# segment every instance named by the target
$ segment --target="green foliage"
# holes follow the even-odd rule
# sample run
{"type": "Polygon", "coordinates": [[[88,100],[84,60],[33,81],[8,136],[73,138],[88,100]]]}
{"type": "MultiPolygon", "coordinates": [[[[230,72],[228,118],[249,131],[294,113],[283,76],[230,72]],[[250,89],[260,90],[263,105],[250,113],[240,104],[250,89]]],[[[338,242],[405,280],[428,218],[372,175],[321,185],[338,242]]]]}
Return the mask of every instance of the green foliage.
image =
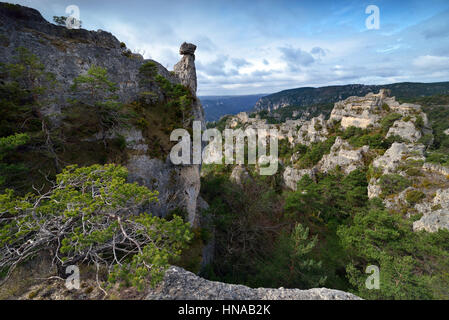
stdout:
{"type": "Polygon", "coordinates": [[[7,152],[11,151],[19,146],[26,144],[29,140],[29,136],[23,133],[22,133],[0,138],[0,160],[2,160],[7,152]]]}
{"type": "Polygon", "coordinates": [[[345,177],[341,172],[320,176],[316,183],[306,174],[298,183],[296,192],[292,192],[287,194],[284,207],[286,214],[295,217],[313,217],[317,221],[326,223],[332,220],[336,220],[341,221],[365,205],[367,201],[367,188],[366,173],[361,170],[355,170],[345,177]]]}
{"type": "Polygon", "coordinates": [[[382,195],[383,197],[399,193],[411,185],[410,181],[404,177],[398,174],[387,174],[380,177],[380,179],[379,184],[382,190],[382,195]]]}
{"type": "Polygon", "coordinates": [[[309,239],[309,229],[298,222],[290,233],[284,232],[278,239],[272,256],[269,257],[259,264],[260,270],[256,280],[257,284],[264,287],[277,288],[281,286],[289,288],[309,288],[322,286],[326,280],[322,270],[322,263],[314,260],[311,255],[312,250],[316,245],[318,240],[317,235],[309,239]]]}
{"type": "Polygon", "coordinates": [[[411,229],[410,221],[405,220],[398,216],[379,209],[373,209],[362,214],[356,215],[351,223],[340,227],[338,234],[346,251],[350,256],[352,261],[347,268],[349,280],[355,289],[355,293],[364,298],[373,299],[428,299],[440,294],[441,290],[448,283],[436,284],[435,280],[440,276],[434,276],[429,268],[431,266],[438,269],[447,263],[448,254],[440,241],[449,236],[449,232],[441,231],[437,234],[433,235],[425,233],[414,233],[411,229]],[[380,290],[368,290],[365,286],[365,281],[368,276],[364,271],[368,265],[377,265],[380,269],[380,290]]]}
{"type": "Polygon", "coordinates": [[[86,75],[81,75],[75,78],[71,89],[80,94],[84,94],[86,97],[78,99],[80,102],[88,106],[95,108],[97,113],[100,115],[100,126],[104,131],[120,124],[123,116],[120,112],[124,106],[120,103],[116,92],[118,88],[116,84],[109,80],[107,69],[97,66],[91,66],[86,75]]]}
{"type": "Polygon", "coordinates": [[[424,121],[421,115],[417,115],[419,116],[416,116],[415,125],[418,129],[422,130],[424,127],[424,121]]]}
{"type": "Polygon", "coordinates": [[[293,148],[291,148],[290,144],[288,140],[289,139],[280,139],[278,145],[278,154],[279,158],[284,160],[286,163],[290,163],[290,159],[293,154],[299,153],[300,157],[301,156],[308,152],[308,148],[306,145],[300,144],[295,144],[293,148]]]}
{"type": "MultiPolygon", "coordinates": [[[[48,122],[39,109],[51,101],[46,96],[47,91],[54,86],[54,75],[45,71],[44,67],[37,57],[26,48],[18,47],[11,63],[5,64],[0,64],[0,103],[2,107],[0,122],[0,137],[7,139],[11,137],[21,137],[21,142],[27,136],[27,145],[37,154],[52,154],[51,139],[48,135],[48,122]]],[[[27,165],[21,165],[23,154],[13,148],[2,152],[3,171],[1,174],[5,187],[24,188],[24,183],[27,178],[27,165]]]]}
{"type": "Polygon", "coordinates": [[[367,145],[372,149],[385,149],[386,145],[385,141],[383,141],[383,138],[381,134],[377,133],[375,134],[366,134],[356,138],[350,139],[350,143],[355,147],[361,147],[367,145]]]}
{"type": "Polygon", "coordinates": [[[301,156],[297,163],[300,168],[308,168],[312,167],[318,163],[324,155],[329,153],[332,146],[335,142],[336,137],[331,137],[325,141],[316,143],[311,145],[305,154],[301,156]]]}
{"type": "Polygon", "coordinates": [[[259,177],[255,177],[242,185],[236,185],[229,180],[230,166],[217,165],[213,166],[209,165],[201,181],[201,194],[210,206],[205,215],[213,221],[215,233],[215,257],[207,275],[210,279],[233,283],[239,283],[252,286],[260,286],[254,279],[262,280],[256,276],[260,271],[260,264],[264,264],[272,254],[275,240],[281,227],[279,223],[281,204],[281,197],[273,190],[277,189],[269,184],[271,180],[264,181],[259,177]]]}
{"type": "Polygon", "coordinates": [[[424,135],[419,139],[418,143],[421,143],[425,145],[426,146],[430,146],[433,141],[434,138],[433,134],[429,133],[428,133],[424,135]]]}
{"type": "Polygon", "coordinates": [[[147,83],[153,80],[156,75],[158,74],[157,67],[155,63],[151,61],[149,61],[145,63],[141,65],[141,66],[139,69],[139,73],[142,77],[141,81],[143,81],[143,83],[147,83]]]}
{"type": "Polygon", "coordinates": [[[362,129],[354,126],[350,126],[343,132],[339,134],[343,139],[348,140],[351,145],[355,147],[359,148],[366,145],[373,149],[381,149],[385,150],[389,148],[393,142],[398,141],[398,137],[394,137],[392,136],[386,139],[385,139],[383,134],[377,131],[371,131],[367,129],[362,129]]]}
{"type": "Polygon", "coordinates": [[[16,266],[47,248],[55,250],[55,261],[62,266],[73,264],[82,261],[105,267],[110,271],[109,282],[119,281],[143,289],[148,277],[153,285],[160,281],[164,271],[168,266],[168,260],[179,257],[181,250],[192,237],[189,226],[176,216],[170,221],[142,213],[137,213],[142,207],[153,201],[157,201],[157,193],[135,183],[126,183],[127,171],[124,167],[113,165],[94,165],[89,167],[68,166],[59,174],[54,187],[45,194],[28,194],[23,197],[17,196],[10,190],[0,196],[0,267],[9,267],[11,272],[16,266]]]}
{"type": "Polygon", "coordinates": [[[426,161],[432,163],[441,164],[445,166],[449,166],[449,154],[437,152],[430,152],[432,153],[428,153],[427,156],[426,161]]]}
{"type": "Polygon", "coordinates": [[[395,121],[401,119],[402,117],[402,115],[398,113],[391,113],[381,119],[381,128],[383,133],[386,134],[395,121]]]}
{"type": "Polygon", "coordinates": [[[0,185],[4,184],[8,177],[13,176],[19,172],[24,170],[23,166],[19,164],[12,164],[2,163],[3,158],[10,152],[16,148],[27,143],[29,140],[29,136],[26,134],[20,133],[22,134],[17,134],[1,138],[0,139],[0,185]]]}
{"type": "Polygon", "coordinates": [[[66,23],[67,17],[63,16],[53,16],[53,19],[54,23],[60,26],[66,26],[66,23]]]}
{"type": "Polygon", "coordinates": [[[422,191],[418,190],[411,190],[406,193],[406,201],[412,206],[413,206],[417,203],[418,203],[426,197],[426,196],[422,191]]]}
{"type": "Polygon", "coordinates": [[[408,159],[402,163],[398,166],[398,170],[403,171],[408,175],[411,176],[422,176],[423,174],[421,170],[422,164],[423,166],[424,161],[420,160],[408,159]]]}

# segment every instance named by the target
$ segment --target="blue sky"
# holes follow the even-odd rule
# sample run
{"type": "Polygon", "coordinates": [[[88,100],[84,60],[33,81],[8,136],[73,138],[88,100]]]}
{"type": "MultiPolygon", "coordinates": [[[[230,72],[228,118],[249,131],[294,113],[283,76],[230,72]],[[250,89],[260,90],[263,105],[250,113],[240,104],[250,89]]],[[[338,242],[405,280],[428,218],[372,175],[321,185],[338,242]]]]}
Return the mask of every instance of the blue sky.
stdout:
{"type": "Polygon", "coordinates": [[[196,54],[198,77],[198,91],[200,95],[224,95],[266,93],[304,86],[319,86],[354,83],[378,84],[407,81],[426,82],[449,81],[449,0],[407,1],[368,1],[358,0],[348,1],[216,0],[129,0],[125,1],[85,0],[56,1],[48,0],[30,0],[26,1],[10,1],[38,9],[46,19],[51,21],[54,15],[65,15],[65,8],[69,5],[78,5],[84,28],[92,30],[102,29],[111,32],[121,41],[125,42],[131,50],[158,61],[171,70],[180,57],[178,53],[179,45],[184,41],[195,43],[198,47],[196,54]],[[377,5],[380,13],[380,28],[376,30],[366,28],[365,21],[369,15],[364,12],[368,5],[377,5]]]}

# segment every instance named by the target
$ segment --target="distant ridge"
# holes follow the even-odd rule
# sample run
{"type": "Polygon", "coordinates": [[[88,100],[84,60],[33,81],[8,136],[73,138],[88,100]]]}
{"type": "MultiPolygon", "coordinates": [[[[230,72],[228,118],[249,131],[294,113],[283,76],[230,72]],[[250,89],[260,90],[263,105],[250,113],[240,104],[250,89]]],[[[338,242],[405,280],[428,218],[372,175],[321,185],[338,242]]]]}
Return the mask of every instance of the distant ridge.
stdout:
{"type": "Polygon", "coordinates": [[[236,114],[243,111],[248,111],[252,110],[257,101],[267,94],[256,94],[252,95],[224,96],[201,96],[199,97],[204,108],[206,121],[215,121],[219,119],[224,115],[229,114],[236,114]]]}
{"type": "Polygon", "coordinates": [[[413,98],[438,94],[449,94],[449,82],[423,83],[404,82],[382,85],[369,85],[355,84],[328,86],[315,88],[313,87],[304,87],[285,90],[262,97],[257,101],[253,109],[255,111],[267,110],[271,111],[288,106],[306,107],[312,105],[332,103],[345,99],[350,96],[363,96],[370,92],[378,93],[380,88],[386,88],[391,90],[391,95],[399,99],[413,98]]]}

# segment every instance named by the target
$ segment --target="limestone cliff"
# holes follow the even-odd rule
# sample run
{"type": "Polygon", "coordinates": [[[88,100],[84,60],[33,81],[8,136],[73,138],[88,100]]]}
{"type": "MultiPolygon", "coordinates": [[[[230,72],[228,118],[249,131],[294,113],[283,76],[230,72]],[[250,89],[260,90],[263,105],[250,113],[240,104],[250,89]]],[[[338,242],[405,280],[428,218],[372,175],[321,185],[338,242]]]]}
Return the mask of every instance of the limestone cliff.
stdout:
{"type": "MultiPolygon", "coordinates": [[[[204,113],[200,102],[196,95],[196,74],[194,60],[195,45],[183,43],[180,53],[184,56],[171,73],[156,61],[144,59],[141,55],[132,53],[110,33],[100,30],[69,29],[49,23],[36,10],[16,5],[0,3],[0,63],[15,63],[19,48],[25,48],[39,59],[45,71],[54,75],[56,86],[46,91],[42,99],[45,103],[32,107],[40,114],[42,119],[49,119],[50,134],[59,130],[63,131],[64,138],[61,144],[64,151],[56,151],[56,156],[61,166],[74,163],[82,165],[97,162],[122,162],[129,170],[130,180],[139,182],[159,192],[159,202],[148,209],[153,213],[163,217],[175,209],[184,210],[192,224],[197,224],[197,201],[200,185],[199,166],[173,166],[167,156],[170,144],[168,126],[175,128],[174,111],[170,109],[170,98],[164,90],[163,86],[148,75],[142,73],[142,66],[150,65],[155,69],[155,73],[173,85],[182,84],[190,90],[192,97],[190,109],[193,120],[198,120],[204,123],[204,113]],[[108,79],[117,86],[116,94],[120,102],[140,117],[137,122],[128,121],[106,132],[98,132],[98,125],[91,129],[89,121],[96,115],[84,105],[75,107],[68,101],[88,99],[78,92],[74,92],[71,88],[76,77],[86,74],[93,65],[107,70],[108,79]],[[109,146],[118,138],[124,139],[126,144],[125,150],[103,149],[102,144],[109,146]],[[69,125],[74,129],[70,133],[66,129],[69,125]],[[79,126],[74,126],[71,122],[77,122],[79,126]]],[[[48,163],[44,158],[39,158],[40,163],[48,163]]],[[[48,172],[54,172],[55,168],[48,168],[48,172]]]]}

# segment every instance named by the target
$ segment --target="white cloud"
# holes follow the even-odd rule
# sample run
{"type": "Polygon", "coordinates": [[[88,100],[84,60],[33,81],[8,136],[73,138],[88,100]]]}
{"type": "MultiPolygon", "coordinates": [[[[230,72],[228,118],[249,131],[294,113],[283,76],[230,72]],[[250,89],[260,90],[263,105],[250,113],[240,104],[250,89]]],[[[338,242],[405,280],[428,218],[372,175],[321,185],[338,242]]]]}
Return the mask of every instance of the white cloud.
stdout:
{"type": "Polygon", "coordinates": [[[449,69],[449,57],[442,56],[438,56],[427,55],[423,56],[420,56],[414,59],[412,64],[417,67],[420,68],[428,70],[445,69],[449,69]]]}

